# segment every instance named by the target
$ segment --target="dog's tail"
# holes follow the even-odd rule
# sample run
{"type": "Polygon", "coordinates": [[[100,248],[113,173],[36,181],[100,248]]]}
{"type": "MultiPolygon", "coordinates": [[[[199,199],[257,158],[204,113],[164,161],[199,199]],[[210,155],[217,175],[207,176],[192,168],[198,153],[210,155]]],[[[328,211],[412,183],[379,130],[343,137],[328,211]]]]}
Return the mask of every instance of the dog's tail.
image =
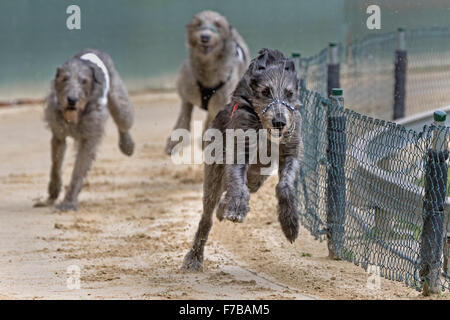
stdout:
{"type": "Polygon", "coordinates": [[[278,218],[283,232],[287,239],[292,243],[296,240],[299,232],[298,200],[295,192],[291,193],[286,187],[281,186],[277,186],[276,191],[277,197],[279,202],[278,205],[278,218]]]}

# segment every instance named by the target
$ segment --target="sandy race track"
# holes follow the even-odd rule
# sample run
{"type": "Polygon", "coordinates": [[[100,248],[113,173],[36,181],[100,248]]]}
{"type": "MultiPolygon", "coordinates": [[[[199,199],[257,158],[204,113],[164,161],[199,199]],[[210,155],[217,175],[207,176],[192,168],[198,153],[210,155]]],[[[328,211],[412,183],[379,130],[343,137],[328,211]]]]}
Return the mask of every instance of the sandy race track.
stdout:
{"type": "MultiPolygon", "coordinates": [[[[368,276],[362,269],[347,262],[327,260],[326,244],[314,240],[305,229],[301,229],[299,239],[292,245],[286,241],[277,222],[274,190],[276,176],[272,177],[256,195],[252,195],[250,212],[244,225],[215,221],[205,254],[205,270],[201,273],[188,273],[180,270],[183,257],[190,246],[201,213],[202,165],[174,165],[162,150],[180,105],[176,94],[142,94],[132,98],[136,109],[136,122],[133,132],[138,147],[132,158],[124,157],[118,149],[116,132],[111,118],[96,161],[82,190],[78,212],[57,213],[51,208],[32,208],[33,202],[46,196],[50,162],[50,134],[42,122],[42,105],[0,110],[0,299],[197,299],[366,299],[394,299],[419,297],[419,293],[399,283],[381,279],[381,290],[371,290],[366,287],[368,276]],[[81,288],[72,290],[67,287],[67,268],[72,265],[79,266],[81,288]]],[[[64,185],[68,184],[74,160],[73,148],[69,147],[64,166],[64,185]]],[[[204,113],[197,108],[194,119],[204,119],[204,113]]]]}

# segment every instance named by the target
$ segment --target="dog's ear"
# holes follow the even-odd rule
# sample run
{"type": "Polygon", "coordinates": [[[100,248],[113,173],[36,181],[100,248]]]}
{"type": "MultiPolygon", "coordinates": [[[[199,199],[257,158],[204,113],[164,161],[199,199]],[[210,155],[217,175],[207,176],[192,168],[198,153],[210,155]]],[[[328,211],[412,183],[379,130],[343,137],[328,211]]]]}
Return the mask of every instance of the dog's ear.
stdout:
{"type": "Polygon", "coordinates": [[[193,26],[193,22],[191,21],[189,21],[185,26],[186,29],[189,29],[193,26]]]}
{"type": "Polygon", "coordinates": [[[288,59],[285,61],[284,68],[287,72],[288,71],[295,72],[295,64],[293,60],[289,59],[288,59]]]}
{"type": "Polygon", "coordinates": [[[197,16],[195,16],[186,24],[186,28],[189,29],[195,27],[200,27],[200,26],[202,22],[197,16]]]}
{"type": "Polygon", "coordinates": [[[270,50],[266,48],[262,48],[258,53],[258,58],[261,56],[266,55],[268,54],[270,50]]]}
{"type": "Polygon", "coordinates": [[[61,75],[63,70],[62,67],[57,67],[56,71],[55,78],[59,78],[61,75]]]}
{"type": "MultiPolygon", "coordinates": [[[[259,65],[264,66],[264,68],[267,68],[271,65],[275,65],[279,63],[281,61],[288,60],[284,57],[283,53],[278,50],[273,50],[265,48],[264,48],[259,51],[258,56],[256,59],[258,61],[259,65]]],[[[264,69],[262,68],[258,70],[264,69]]]]}
{"type": "Polygon", "coordinates": [[[269,56],[268,55],[268,49],[263,49],[261,50],[260,50],[259,54],[256,60],[255,61],[255,65],[254,69],[259,70],[264,70],[266,69],[269,56]]]}

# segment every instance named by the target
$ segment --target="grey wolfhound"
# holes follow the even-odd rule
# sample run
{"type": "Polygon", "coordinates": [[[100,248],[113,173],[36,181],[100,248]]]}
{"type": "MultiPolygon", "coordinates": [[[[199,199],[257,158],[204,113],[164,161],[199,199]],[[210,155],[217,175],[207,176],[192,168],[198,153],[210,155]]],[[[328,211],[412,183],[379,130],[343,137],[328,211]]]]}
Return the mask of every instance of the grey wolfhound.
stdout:
{"type": "MultiPolygon", "coordinates": [[[[182,128],[190,130],[191,115],[195,104],[208,112],[205,129],[207,129],[221,108],[229,102],[232,93],[249,64],[249,51],[246,44],[235,28],[230,25],[225,17],[216,12],[210,11],[202,11],[194,16],[188,24],[187,28],[189,55],[182,65],[177,83],[178,93],[182,100],[181,109],[174,130],[182,128]]],[[[165,151],[170,155],[178,141],[172,141],[169,137],[165,151]]]]}
{"type": "Polygon", "coordinates": [[[70,184],[63,201],[55,207],[61,211],[77,210],[78,197],[84,180],[96,155],[96,151],[104,131],[104,126],[110,112],[118,128],[119,136],[119,148],[126,155],[131,156],[134,150],[134,143],[129,131],[133,123],[134,115],[133,107],[129,100],[127,91],[109,55],[98,50],[86,49],[76,55],[58,68],[52,84],[45,111],[45,119],[52,133],[51,146],[51,157],[52,163],[48,191],[49,195],[47,201],[35,203],[35,207],[52,205],[57,199],[61,189],[62,183],[61,173],[63,160],[66,148],[66,137],[71,136],[77,143],[77,154],[70,184]]]}
{"type": "MultiPolygon", "coordinates": [[[[267,143],[278,143],[279,164],[278,169],[279,181],[276,187],[276,196],[278,200],[278,220],[287,239],[291,242],[295,241],[298,234],[298,202],[296,189],[299,172],[303,157],[303,144],[301,136],[301,122],[298,80],[293,61],[284,57],[282,53],[276,50],[262,49],[259,53],[258,57],[254,59],[232,95],[231,103],[220,111],[212,124],[211,128],[220,130],[226,140],[225,130],[229,129],[256,130],[265,129],[272,132],[279,140],[273,139],[272,133],[267,134],[267,143]],[[274,134],[278,131],[278,137],[274,134]]],[[[230,163],[219,163],[205,164],[203,194],[203,212],[192,247],[184,259],[183,268],[191,270],[198,270],[202,268],[204,247],[210,230],[212,226],[212,217],[213,211],[217,206],[216,215],[219,220],[227,219],[236,222],[243,222],[249,210],[249,201],[250,193],[256,192],[263,184],[268,175],[262,175],[260,169],[265,166],[258,160],[253,164],[249,164],[247,156],[244,164],[230,163]]],[[[224,147],[223,151],[224,155],[231,150],[224,147]]],[[[253,147],[248,144],[246,152],[253,147]]]]}

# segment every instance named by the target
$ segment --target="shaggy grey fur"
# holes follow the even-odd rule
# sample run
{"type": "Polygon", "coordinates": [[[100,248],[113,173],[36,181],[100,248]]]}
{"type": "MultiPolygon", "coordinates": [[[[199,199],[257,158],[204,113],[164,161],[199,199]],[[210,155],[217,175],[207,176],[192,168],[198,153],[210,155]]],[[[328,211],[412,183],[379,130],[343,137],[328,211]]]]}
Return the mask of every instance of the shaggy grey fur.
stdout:
{"type": "Polygon", "coordinates": [[[119,148],[126,155],[131,156],[134,150],[134,143],[129,131],[134,121],[134,109],[129,99],[127,91],[109,55],[98,50],[86,49],[76,55],[71,59],[58,68],[52,84],[45,111],[45,119],[52,133],[51,146],[51,157],[52,161],[47,201],[37,202],[35,207],[53,205],[57,199],[62,185],[62,177],[61,170],[66,147],[66,139],[69,135],[77,141],[77,154],[70,184],[63,201],[55,207],[61,211],[77,210],[78,196],[82,188],[83,181],[87,174],[96,155],[96,151],[104,131],[104,125],[110,112],[118,128],[119,134],[119,148]],[[99,57],[105,66],[110,77],[110,88],[107,97],[107,105],[102,104],[99,99],[103,94],[105,86],[106,76],[96,64],[80,58],[87,53],[92,53],[99,57]]]}
{"type": "MultiPolygon", "coordinates": [[[[276,196],[278,200],[278,220],[287,239],[291,242],[295,241],[298,234],[298,199],[296,189],[299,172],[303,157],[303,143],[301,137],[301,114],[297,111],[292,111],[280,103],[276,103],[262,116],[262,111],[268,104],[277,99],[281,99],[298,109],[300,106],[297,75],[293,61],[285,58],[282,53],[276,50],[261,49],[257,58],[253,60],[233,94],[230,104],[220,111],[211,126],[223,132],[223,139],[226,140],[225,129],[253,129],[257,130],[264,129],[270,130],[277,128],[281,130],[281,138],[279,142],[279,181],[276,187],[276,196]],[[230,115],[235,104],[237,108],[232,117],[230,115]]],[[[210,230],[212,226],[212,214],[218,204],[216,215],[219,220],[226,219],[236,222],[243,222],[249,210],[249,201],[250,193],[256,192],[263,184],[268,175],[262,175],[260,170],[263,165],[259,161],[255,164],[215,164],[205,165],[203,196],[203,213],[197,230],[192,248],[185,257],[183,268],[193,270],[198,270],[202,268],[204,247],[210,230]]],[[[269,135],[267,143],[274,143],[269,135]]],[[[222,151],[226,154],[226,148],[222,151]]]]}
{"type": "MultiPolygon", "coordinates": [[[[215,90],[209,101],[207,118],[204,129],[208,128],[221,108],[229,102],[232,93],[249,64],[249,50],[243,39],[236,30],[228,22],[226,18],[214,11],[202,11],[194,16],[187,26],[189,56],[182,65],[177,83],[178,92],[182,101],[181,110],[173,130],[180,128],[190,130],[191,115],[194,105],[202,106],[202,97],[199,84],[207,88],[214,88],[223,83],[219,89],[215,90]]],[[[172,141],[169,137],[165,151],[170,155],[178,141],[172,141]]]]}

